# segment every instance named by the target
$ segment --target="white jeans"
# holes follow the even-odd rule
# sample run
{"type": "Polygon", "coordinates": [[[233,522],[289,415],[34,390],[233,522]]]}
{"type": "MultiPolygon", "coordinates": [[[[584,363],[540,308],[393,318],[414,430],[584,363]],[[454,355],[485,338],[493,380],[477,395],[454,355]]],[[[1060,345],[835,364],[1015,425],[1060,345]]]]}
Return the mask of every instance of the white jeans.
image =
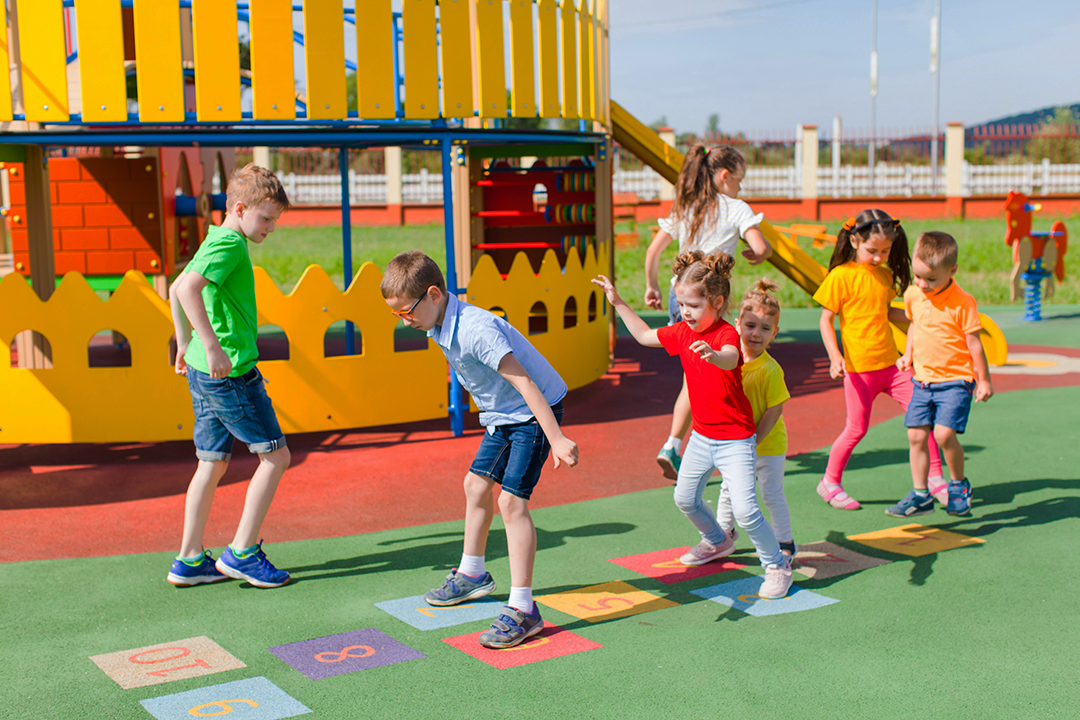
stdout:
{"type": "Polygon", "coordinates": [[[773,531],[761,512],[757,500],[755,473],[757,436],[739,440],[715,440],[706,438],[695,431],[691,435],[682,458],[674,495],[675,504],[697,528],[703,539],[716,546],[724,541],[725,533],[712,510],[702,499],[705,488],[714,470],[719,470],[729,491],[730,509],[738,526],[745,531],[756,549],[763,567],[783,563],[783,556],[773,531]]]}
{"type": "MultiPolygon", "coordinates": [[[[792,535],[789,508],[783,490],[785,455],[766,456],[758,455],[756,462],[757,478],[763,503],[770,513],[771,525],[779,542],[792,542],[792,535]]],[[[731,504],[730,493],[725,476],[721,489],[716,513],[718,522],[724,529],[734,528],[735,522],[731,504]]]]}

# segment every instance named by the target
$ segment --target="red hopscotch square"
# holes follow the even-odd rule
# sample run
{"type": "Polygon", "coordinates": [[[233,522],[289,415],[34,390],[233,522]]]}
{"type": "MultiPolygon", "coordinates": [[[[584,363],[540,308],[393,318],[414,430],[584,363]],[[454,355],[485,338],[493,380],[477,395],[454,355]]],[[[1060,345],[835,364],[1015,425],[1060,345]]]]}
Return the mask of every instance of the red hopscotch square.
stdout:
{"type": "Polygon", "coordinates": [[[443,642],[497,669],[505,669],[590,650],[602,648],[603,646],[544,620],[544,628],[541,632],[517,646],[504,649],[492,649],[481,646],[477,640],[483,631],[447,638],[443,642]]]}
{"type": "Polygon", "coordinates": [[[691,548],[681,547],[612,559],[608,561],[638,573],[657,580],[668,585],[732,570],[743,569],[744,565],[728,559],[706,563],[698,566],[688,566],[681,563],[678,558],[691,548]]]}

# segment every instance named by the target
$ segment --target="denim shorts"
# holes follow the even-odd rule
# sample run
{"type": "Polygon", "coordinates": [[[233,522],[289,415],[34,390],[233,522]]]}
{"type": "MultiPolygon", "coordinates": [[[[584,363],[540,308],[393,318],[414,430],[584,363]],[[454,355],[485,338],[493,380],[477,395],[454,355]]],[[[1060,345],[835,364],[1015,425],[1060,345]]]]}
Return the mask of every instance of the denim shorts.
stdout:
{"type": "MultiPolygon", "coordinates": [[[[470,470],[474,474],[489,478],[501,485],[503,491],[528,500],[539,479],[541,472],[550,452],[551,446],[535,417],[527,422],[489,427],[482,440],[470,470]]],[[[561,401],[550,407],[557,421],[561,425],[563,406],[561,401]]]]}
{"type": "Polygon", "coordinates": [[[669,317],[669,321],[668,325],[674,325],[682,321],[681,311],[676,296],[674,284],[672,285],[669,292],[668,303],[669,317]]]}
{"type": "Polygon", "coordinates": [[[195,415],[194,440],[198,459],[206,461],[230,461],[234,437],[247,445],[251,453],[268,453],[286,446],[286,441],[281,430],[261,375],[257,367],[242,376],[216,379],[189,366],[187,376],[195,415]]]}
{"type": "Polygon", "coordinates": [[[950,428],[961,434],[965,432],[970,411],[975,383],[971,381],[959,380],[931,383],[920,382],[913,379],[914,391],[906,412],[904,423],[906,427],[918,427],[939,425],[950,428]]]}

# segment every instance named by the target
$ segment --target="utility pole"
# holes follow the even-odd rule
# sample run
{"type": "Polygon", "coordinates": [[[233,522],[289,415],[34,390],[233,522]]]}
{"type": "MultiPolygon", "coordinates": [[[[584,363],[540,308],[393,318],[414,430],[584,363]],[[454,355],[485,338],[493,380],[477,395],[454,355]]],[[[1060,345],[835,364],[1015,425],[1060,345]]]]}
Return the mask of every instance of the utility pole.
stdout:
{"type": "Polygon", "coordinates": [[[933,75],[934,85],[933,110],[933,136],[931,142],[931,194],[936,196],[938,181],[938,149],[939,127],[940,65],[940,36],[941,0],[936,0],[935,14],[931,21],[931,35],[930,70],[933,75]]]}
{"type": "Polygon", "coordinates": [[[870,77],[871,81],[870,98],[870,122],[871,130],[868,151],[868,164],[870,195],[875,195],[875,184],[876,120],[876,103],[878,75],[877,36],[877,0],[872,0],[871,31],[871,62],[870,77]]]}

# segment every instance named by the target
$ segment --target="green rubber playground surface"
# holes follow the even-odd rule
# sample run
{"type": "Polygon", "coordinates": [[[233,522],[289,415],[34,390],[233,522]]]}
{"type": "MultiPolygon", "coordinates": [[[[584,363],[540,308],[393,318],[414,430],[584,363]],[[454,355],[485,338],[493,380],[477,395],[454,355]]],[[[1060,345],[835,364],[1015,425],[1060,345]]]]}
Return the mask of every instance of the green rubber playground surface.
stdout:
{"type": "MultiPolygon", "coordinates": [[[[741,717],[766,719],[987,718],[1074,718],[1080,705],[1077,555],[1080,551],[1080,474],[1075,447],[1080,386],[1001,393],[975,409],[964,443],[976,500],[970,517],[949,517],[942,510],[908,521],[886,517],[882,511],[908,491],[910,480],[901,418],[874,426],[853,457],[844,487],[865,506],[861,512],[839,512],[823,504],[813,490],[826,462],[826,449],[789,458],[786,487],[797,543],[824,541],[885,563],[835,577],[795,578],[800,590],[784,601],[755,600],[751,588],[760,571],[744,536],[731,560],[746,567],[669,583],[626,565],[664,575],[673,550],[696,543],[696,534],[663,488],[534,511],[539,537],[535,594],[563,596],[540,601],[543,617],[562,631],[547,631],[519,649],[474,657],[445,640],[485,630],[484,618],[427,630],[414,625],[435,622],[411,598],[438,584],[460,557],[461,521],[271,546],[271,558],[294,574],[294,584],[265,592],[235,581],[183,590],[165,583],[170,553],[0,564],[3,641],[0,645],[0,716],[14,718],[287,717],[303,708],[322,718],[599,718],[603,719],[741,717]],[[913,523],[926,527],[875,547],[849,538],[913,523]],[[693,593],[723,583],[738,583],[730,594],[743,611],[693,593]],[[327,637],[327,641],[294,646],[293,662],[320,676],[314,680],[282,659],[288,645],[327,637]],[[393,601],[407,622],[376,605],[393,601]],[[614,559],[655,553],[644,562],[614,559]]],[[[498,518],[489,543],[489,569],[501,585],[495,596],[505,600],[510,580],[504,538],[498,518]]],[[[458,502],[459,498],[429,498],[420,489],[402,502],[458,502]]],[[[474,639],[453,642],[476,653],[474,639]]],[[[717,478],[705,496],[716,502],[717,478]]]]}

